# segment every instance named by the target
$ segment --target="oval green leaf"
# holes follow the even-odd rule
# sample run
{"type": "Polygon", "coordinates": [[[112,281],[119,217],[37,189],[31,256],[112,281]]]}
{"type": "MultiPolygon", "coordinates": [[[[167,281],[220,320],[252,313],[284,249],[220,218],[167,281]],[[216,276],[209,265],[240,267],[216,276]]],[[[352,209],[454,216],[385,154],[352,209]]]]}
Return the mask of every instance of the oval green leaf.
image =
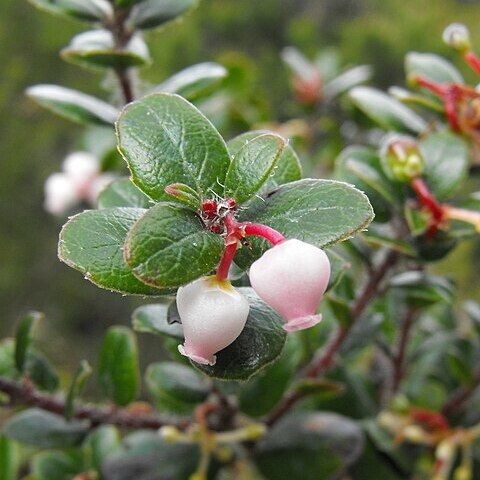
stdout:
{"type": "Polygon", "coordinates": [[[435,82],[442,84],[448,83],[463,84],[464,82],[462,75],[454,65],[442,57],[434,54],[427,53],[409,52],[405,58],[405,68],[407,76],[414,75],[419,75],[427,78],[435,82]]]}
{"type": "Polygon", "coordinates": [[[168,319],[169,307],[169,303],[163,304],[152,304],[139,307],[132,313],[132,323],[134,330],[145,333],[152,333],[158,335],[170,337],[184,340],[183,329],[180,323],[169,323],[168,319]]]}
{"type": "Polygon", "coordinates": [[[159,27],[170,21],[172,21],[197,5],[199,0],[144,0],[132,11],[131,21],[134,27],[142,29],[149,29],[159,27]]]}
{"type": "Polygon", "coordinates": [[[102,343],[98,364],[98,374],[100,386],[104,395],[113,401],[118,405],[123,406],[132,402],[135,398],[140,384],[138,358],[138,350],[135,336],[131,330],[125,327],[115,326],[109,329],[102,343]]]}
{"type": "Polygon", "coordinates": [[[210,121],[194,106],[179,96],[159,93],[150,95],[126,107],[117,123],[120,152],[128,163],[134,183],[146,194],[156,201],[171,199],[165,192],[165,187],[173,183],[182,183],[194,188],[201,196],[212,197],[215,193],[221,195],[223,191],[222,187],[230,161],[230,157],[225,142],[210,121]]]}
{"type": "Polygon", "coordinates": [[[56,15],[64,16],[78,20],[89,22],[99,22],[114,14],[111,4],[106,0],[29,0],[32,5],[43,11],[56,15]]]}
{"type": "Polygon", "coordinates": [[[36,85],[27,89],[26,94],[40,105],[45,108],[69,120],[82,124],[113,125],[119,115],[119,111],[109,104],[99,99],[74,90],[54,85],[36,85]]]}
{"type": "Polygon", "coordinates": [[[124,253],[125,259],[133,274],[146,284],[164,288],[180,286],[212,271],[220,261],[224,248],[224,241],[221,236],[208,232],[205,228],[200,218],[191,210],[169,203],[160,203],[146,212],[132,228],[126,240],[124,253]]]}
{"type": "Polygon", "coordinates": [[[100,194],[98,198],[98,208],[101,209],[119,207],[127,207],[148,209],[152,206],[153,202],[127,178],[120,178],[109,184],[100,194]]]}

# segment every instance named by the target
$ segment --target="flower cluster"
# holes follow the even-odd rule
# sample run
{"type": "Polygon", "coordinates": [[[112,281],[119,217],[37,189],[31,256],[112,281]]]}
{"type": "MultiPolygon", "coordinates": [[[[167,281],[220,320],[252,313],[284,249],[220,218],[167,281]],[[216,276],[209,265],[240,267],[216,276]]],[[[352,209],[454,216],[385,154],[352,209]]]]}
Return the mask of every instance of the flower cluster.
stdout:
{"type": "Polygon", "coordinates": [[[238,247],[246,242],[245,237],[249,235],[259,236],[268,239],[273,246],[251,265],[249,275],[251,284],[257,295],[282,316],[286,322],[283,328],[289,332],[305,329],[318,324],[322,317],[315,312],[327,288],[330,276],[330,263],[328,257],[321,249],[297,239],[286,239],[278,232],[267,226],[259,224],[237,222],[234,215],[236,207],[235,202],[231,199],[221,202],[209,200],[203,202],[201,214],[212,232],[225,232],[225,251],[215,276],[200,278],[178,290],[177,299],[178,310],[184,328],[185,344],[179,346],[179,352],[198,363],[213,365],[216,361],[215,354],[235,341],[241,333],[246,323],[249,313],[249,305],[246,299],[233,287],[228,279],[228,273],[238,247]]]}
{"type": "Polygon", "coordinates": [[[44,207],[47,212],[56,215],[64,214],[82,202],[84,202],[94,205],[101,190],[115,178],[112,174],[101,172],[99,160],[93,155],[87,152],[74,152],[67,156],[62,165],[62,171],[53,174],[48,177],[44,185],[45,197],[44,207]]]}

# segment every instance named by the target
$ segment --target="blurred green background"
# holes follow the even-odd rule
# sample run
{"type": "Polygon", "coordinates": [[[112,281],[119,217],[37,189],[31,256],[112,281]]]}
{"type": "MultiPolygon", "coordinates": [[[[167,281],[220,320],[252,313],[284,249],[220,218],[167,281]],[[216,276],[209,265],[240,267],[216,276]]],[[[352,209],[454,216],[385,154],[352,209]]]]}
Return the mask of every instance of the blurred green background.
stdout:
{"type": "MultiPolygon", "coordinates": [[[[101,88],[102,76],[83,71],[60,60],[58,53],[74,34],[88,27],[38,12],[24,0],[0,0],[0,7],[0,80],[0,217],[0,337],[13,332],[13,326],[22,312],[31,309],[45,311],[48,319],[42,330],[41,340],[55,363],[70,367],[95,349],[107,324],[128,324],[132,309],[143,301],[100,290],[83,279],[81,275],[60,263],[56,256],[56,241],[62,221],[43,212],[43,183],[48,175],[57,170],[66,154],[77,146],[83,129],[43,111],[24,97],[24,88],[39,83],[56,83],[105,97],[107,93],[101,88]]],[[[172,73],[193,63],[210,60],[229,62],[233,58],[248,66],[249,95],[260,106],[262,119],[287,120],[291,98],[287,71],[279,58],[280,49],[292,44],[311,56],[324,47],[337,46],[345,63],[365,63],[373,66],[375,73],[373,83],[382,87],[403,83],[403,56],[410,50],[437,52],[452,58],[452,52],[441,43],[441,34],[445,26],[456,20],[468,24],[475,42],[480,45],[477,24],[480,19],[480,1],[474,0],[203,0],[199,8],[182,22],[147,35],[155,65],[140,74],[153,83],[157,83],[172,73]]],[[[466,272],[460,276],[463,284],[472,284],[466,272]]],[[[150,339],[151,348],[145,349],[155,356],[156,342],[150,339]]],[[[222,131],[227,138],[237,132],[222,131]]],[[[458,264],[454,257],[447,266],[458,264]]]]}

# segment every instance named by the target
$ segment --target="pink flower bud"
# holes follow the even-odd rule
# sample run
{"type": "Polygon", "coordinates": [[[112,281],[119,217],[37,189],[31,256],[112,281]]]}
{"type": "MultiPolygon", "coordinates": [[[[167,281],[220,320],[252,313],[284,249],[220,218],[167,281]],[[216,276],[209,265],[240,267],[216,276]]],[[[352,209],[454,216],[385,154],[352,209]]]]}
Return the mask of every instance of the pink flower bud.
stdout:
{"type": "Polygon", "coordinates": [[[253,263],[250,269],[250,283],[258,295],[287,321],[283,328],[289,332],[305,329],[315,325],[321,321],[322,316],[315,314],[318,306],[328,285],[330,274],[330,263],[326,254],[320,249],[314,246],[296,239],[291,239],[280,243],[265,252],[262,257],[253,263]]]}
{"type": "Polygon", "coordinates": [[[46,211],[54,215],[59,215],[73,208],[80,200],[80,198],[76,191],[73,181],[65,173],[56,173],[49,176],[46,181],[44,186],[45,198],[44,207],[46,211]]]}
{"type": "Polygon", "coordinates": [[[245,297],[232,287],[228,280],[219,281],[216,276],[199,278],[185,287],[180,287],[177,293],[177,306],[184,330],[185,344],[178,347],[181,354],[187,356],[195,362],[203,364],[214,365],[217,359],[214,354],[231,344],[241,333],[245,325],[249,312],[249,304],[245,297]]]}

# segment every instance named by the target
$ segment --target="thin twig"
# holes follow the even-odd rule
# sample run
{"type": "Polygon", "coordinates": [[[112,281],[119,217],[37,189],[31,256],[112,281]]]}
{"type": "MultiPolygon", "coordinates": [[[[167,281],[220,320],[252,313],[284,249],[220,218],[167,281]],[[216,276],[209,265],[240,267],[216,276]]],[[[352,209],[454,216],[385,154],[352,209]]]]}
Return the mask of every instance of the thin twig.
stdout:
{"type": "MultiPolygon", "coordinates": [[[[114,409],[89,405],[77,405],[74,409],[73,417],[80,420],[85,419],[90,421],[92,428],[101,424],[109,424],[116,425],[120,427],[136,429],[158,429],[164,426],[169,425],[174,426],[182,430],[186,429],[192,422],[186,419],[182,420],[165,419],[153,414],[135,413],[126,409],[114,409]]],[[[56,397],[38,391],[30,384],[17,382],[0,376],[0,391],[8,395],[13,403],[26,406],[37,407],[43,410],[60,415],[64,415],[66,407],[65,401],[56,397]]]]}
{"type": "Polygon", "coordinates": [[[452,394],[447,401],[441,411],[444,416],[448,416],[456,412],[461,409],[464,405],[471,397],[474,393],[480,386],[480,369],[478,369],[474,376],[472,383],[468,386],[462,387],[452,394]]]}
{"type": "MultiPolygon", "coordinates": [[[[334,363],[336,354],[354,325],[370,302],[376,297],[383,279],[388,272],[394,265],[398,258],[398,253],[392,250],[386,256],[382,263],[372,273],[368,282],[363,289],[351,309],[352,315],[352,321],[346,326],[341,327],[334,335],[332,340],[321,355],[315,357],[311,363],[305,370],[303,378],[315,378],[327,371],[334,363]]],[[[302,398],[302,394],[294,390],[287,393],[276,409],[271,412],[268,416],[264,418],[264,422],[270,426],[282,417],[302,398]]]]}

